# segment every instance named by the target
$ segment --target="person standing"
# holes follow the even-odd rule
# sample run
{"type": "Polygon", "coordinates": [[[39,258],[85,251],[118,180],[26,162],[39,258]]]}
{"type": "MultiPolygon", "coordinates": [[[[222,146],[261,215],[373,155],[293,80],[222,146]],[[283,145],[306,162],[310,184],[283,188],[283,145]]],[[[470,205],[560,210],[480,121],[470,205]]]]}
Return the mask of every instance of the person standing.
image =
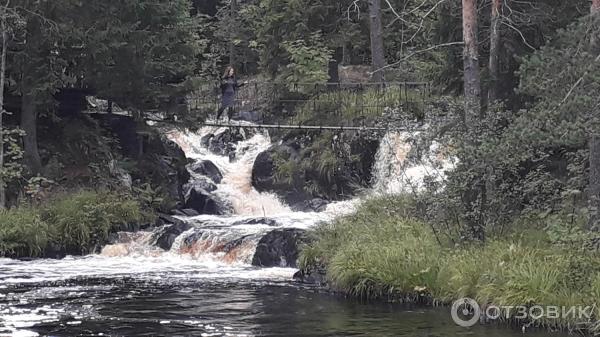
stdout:
{"type": "Polygon", "coordinates": [[[217,122],[221,117],[221,116],[225,110],[227,110],[228,120],[230,121],[233,114],[236,93],[238,89],[246,84],[245,82],[238,84],[234,68],[232,66],[228,66],[225,71],[221,80],[221,106],[217,113],[217,122]]]}

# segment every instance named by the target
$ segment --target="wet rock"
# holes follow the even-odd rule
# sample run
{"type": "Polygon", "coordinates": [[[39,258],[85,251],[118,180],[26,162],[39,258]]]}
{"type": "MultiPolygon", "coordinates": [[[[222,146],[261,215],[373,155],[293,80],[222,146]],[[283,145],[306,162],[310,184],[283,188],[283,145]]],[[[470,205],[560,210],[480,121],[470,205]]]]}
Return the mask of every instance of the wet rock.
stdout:
{"type": "Polygon", "coordinates": [[[222,181],[223,175],[215,164],[208,160],[202,160],[204,161],[197,162],[189,165],[188,168],[190,171],[197,175],[205,176],[211,179],[214,183],[218,184],[222,181]]]}
{"type": "Polygon", "coordinates": [[[216,190],[218,188],[217,187],[209,178],[205,177],[200,177],[202,178],[195,179],[192,181],[188,183],[183,186],[184,194],[185,195],[187,195],[191,190],[195,188],[199,188],[204,190],[208,192],[212,192],[216,190]]]}
{"type": "Polygon", "coordinates": [[[140,186],[144,183],[148,183],[154,187],[160,187],[166,194],[168,198],[179,206],[183,204],[184,195],[183,186],[190,180],[190,174],[186,167],[189,162],[181,148],[173,142],[160,136],[150,137],[144,144],[144,153],[137,160],[137,168],[131,172],[134,184],[140,186]]]}
{"type": "Polygon", "coordinates": [[[252,218],[240,220],[233,223],[232,226],[243,225],[262,225],[273,226],[277,226],[279,225],[275,219],[263,217],[259,217],[255,218],[252,218]]]}
{"type": "Polygon", "coordinates": [[[172,211],[174,215],[178,216],[182,216],[193,217],[200,215],[196,210],[192,209],[189,209],[185,208],[187,209],[175,210],[172,211]]]}
{"type": "Polygon", "coordinates": [[[276,176],[277,166],[276,168],[275,158],[286,161],[293,161],[295,166],[300,159],[298,152],[295,148],[285,145],[276,145],[258,155],[253,165],[252,174],[252,185],[260,192],[273,192],[277,194],[288,204],[293,204],[309,198],[303,189],[305,178],[303,174],[300,170],[291,172],[292,177],[283,181],[277,179],[276,176]]]}
{"type": "Polygon", "coordinates": [[[252,184],[257,190],[262,191],[268,190],[273,187],[274,183],[275,164],[273,158],[273,151],[269,150],[262,152],[257,156],[253,165],[252,174],[252,184]]]}
{"type": "Polygon", "coordinates": [[[305,230],[293,228],[288,229],[280,229],[274,230],[265,235],[258,243],[255,254],[252,261],[252,265],[266,267],[297,267],[297,261],[301,246],[309,242],[308,236],[305,230]]]}
{"type": "Polygon", "coordinates": [[[302,283],[307,284],[322,286],[326,286],[327,284],[326,270],[324,266],[312,266],[306,269],[300,270],[293,275],[293,279],[298,282],[302,283]]]}
{"type": "Polygon", "coordinates": [[[183,246],[186,247],[190,247],[203,238],[204,234],[204,232],[195,230],[193,231],[195,232],[185,238],[183,241],[183,246]]]}
{"type": "Polygon", "coordinates": [[[216,154],[226,156],[230,153],[235,151],[237,143],[242,141],[246,139],[245,131],[241,128],[227,128],[221,132],[213,135],[205,139],[202,139],[202,141],[207,143],[207,146],[210,151],[216,154]]]}
{"type": "Polygon", "coordinates": [[[278,145],[273,146],[258,156],[253,168],[252,182],[254,187],[260,192],[266,191],[276,193],[289,204],[299,209],[314,211],[323,210],[320,205],[310,203],[303,205],[298,202],[310,201],[314,198],[320,198],[330,200],[343,200],[356,193],[362,188],[368,187],[372,181],[372,171],[381,135],[369,132],[359,132],[348,135],[343,133],[330,136],[304,134],[290,131],[280,136],[278,145]],[[328,179],[324,179],[324,173],[318,168],[320,156],[313,151],[316,144],[325,151],[324,144],[328,147],[335,160],[335,169],[330,169],[326,174],[328,179]]]}
{"type": "Polygon", "coordinates": [[[183,221],[178,219],[174,217],[163,213],[159,213],[157,218],[156,220],[155,227],[161,227],[167,225],[178,223],[182,223],[183,221]]]}
{"type": "Polygon", "coordinates": [[[192,209],[196,211],[200,214],[222,215],[225,213],[220,206],[218,200],[214,197],[207,191],[201,188],[193,187],[187,194],[185,198],[185,202],[184,207],[188,209],[192,209]]]}
{"type": "Polygon", "coordinates": [[[60,259],[64,258],[67,254],[67,253],[64,248],[65,247],[62,247],[56,243],[50,242],[47,246],[45,250],[43,255],[45,258],[56,259],[60,259]]]}
{"type": "Polygon", "coordinates": [[[169,217],[175,221],[175,222],[171,224],[165,225],[163,230],[155,234],[155,241],[157,246],[167,251],[170,250],[176,238],[184,232],[188,230],[193,227],[191,225],[175,218],[169,217]]]}
{"type": "Polygon", "coordinates": [[[247,239],[252,237],[252,235],[247,235],[229,242],[226,244],[225,245],[222,250],[224,253],[228,253],[234,249],[242,245],[247,239]]]}
{"type": "Polygon", "coordinates": [[[295,204],[291,206],[292,210],[298,212],[321,212],[326,210],[328,203],[325,199],[315,198],[314,199],[303,201],[295,204]]]}

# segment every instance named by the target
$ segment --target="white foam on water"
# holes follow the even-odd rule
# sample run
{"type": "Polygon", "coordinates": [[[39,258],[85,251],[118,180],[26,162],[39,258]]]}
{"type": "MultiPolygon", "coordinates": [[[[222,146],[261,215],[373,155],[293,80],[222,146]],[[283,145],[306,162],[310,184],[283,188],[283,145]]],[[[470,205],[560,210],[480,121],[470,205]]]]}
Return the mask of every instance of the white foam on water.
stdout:
{"type": "MultiPolygon", "coordinates": [[[[177,236],[169,252],[157,247],[154,242],[162,229],[152,232],[120,233],[116,244],[105,246],[101,254],[55,260],[44,259],[29,261],[20,261],[0,258],[0,290],[10,286],[69,280],[77,278],[131,278],[142,281],[189,280],[211,280],[286,281],[291,280],[296,268],[260,268],[250,265],[259,240],[267,233],[275,229],[310,229],[323,222],[331,222],[337,217],[353,213],[361,202],[360,198],[339,202],[330,203],[323,212],[294,212],[273,193],[259,193],[252,185],[251,178],[253,165],[258,155],[269,148],[271,141],[266,132],[256,132],[236,144],[234,161],[226,156],[214,154],[201,142],[207,135],[225,132],[226,128],[204,127],[197,132],[168,130],[167,136],[181,147],[188,158],[197,161],[210,160],[224,174],[214,193],[232,206],[232,214],[224,216],[208,215],[179,218],[194,227],[177,236]]],[[[366,194],[394,194],[422,190],[427,178],[433,176],[440,180],[445,178],[444,172],[452,168],[453,164],[440,145],[434,143],[415,161],[411,156],[415,149],[414,140],[415,134],[396,132],[386,134],[377,153],[374,171],[374,189],[366,194]]],[[[6,332],[11,336],[38,336],[27,329],[40,323],[57,321],[62,313],[57,309],[47,308],[19,309],[18,304],[6,300],[11,296],[2,292],[0,299],[0,326],[4,325],[8,330],[0,330],[0,337],[6,332]]],[[[54,286],[56,292],[69,291],[72,296],[77,296],[77,289],[54,286]]],[[[80,317],[73,317],[77,319],[66,323],[70,325],[81,324],[80,317]]],[[[191,179],[207,179],[193,174],[191,179]]],[[[27,303],[26,295],[22,300],[21,306],[27,303]]],[[[165,321],[160,324],[171,324],[165,321]]]]}
{"type": "Polygon", "coordinates": [[[443,182],[446,178],[446,173],[454,168],[456,164],[456,159],[448,154],[447,148],[434,141],[426,149],[419,149],[417,143],[420,132],[389,131],[383,138],[376,156],[375,164],[373,169],[374,183],[372,194],[395,195],[409,193],[419,193],[425,190],[427,181],[443,182]]]}

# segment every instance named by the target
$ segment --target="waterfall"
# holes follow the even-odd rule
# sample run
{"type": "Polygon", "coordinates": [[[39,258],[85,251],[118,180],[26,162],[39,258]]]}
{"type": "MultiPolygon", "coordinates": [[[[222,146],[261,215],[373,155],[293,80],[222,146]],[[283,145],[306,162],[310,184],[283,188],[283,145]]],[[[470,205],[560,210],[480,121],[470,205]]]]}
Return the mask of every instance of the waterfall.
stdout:
{"type": "MultiPolygon", "coordinates": [[[[197,163],[209,161],[215,165],[223,176],[211,194],[223,201],[230,207],[230,214],[224,215],[177,216],[190,227],[178,233],[167,252],[156,247],[157,241],[169,234],[170,226],[156,229],[153,233],[139,234],[127,234],[121,233],[116,243],[105,247],[100,255],[107,257],[127,257],[138,256],[162,258],[167,257],[193,260],[200,264],[250,266],[256,252],[256,248],[263,237],[274,230],[304,230],[310,228],[323,221],[330,221],[336,217],[353,212],[358,200],[351,200],[329,204],[324,212],[294,212],[273,193],[258,192],[252,185],[251,179],[253,166],[257,156],[272,145],[268,132],[256,130],[245,131],[241,128],[234,132],[239,132],[241,140],[224,142],[231,147],[227,154],[215,152],[215,142],[219,142],[232,130],[222,127],[204,127],[195,132],[171,130],[165,132],[167,137],[181,147],[187,157],[197,163]]],[[[196,180],[206,181],[211,178],[191,171],[192,182],[196,180]]]]}
{"type": "Polygon", "coordinates": [[[290,212],[289,207],[283,204],[275,194],[258,192],[252,187],[251,178],[253,164],[258,154],[268,149],[271,144],[270,138],[266,132],[258,132],[250,137],[236,144],[236,159],[231,161],[229,157],[215,154],[202,144],[204,138],[210,135],[218,135],[226,132],[228,128],[210,127],[204,127],[195,133],[176,131],[168,132],[167,136],[181,147],[189,158],[196,160],[208,160],[215,164],[223,174],[223,182],[218,185],[217,194],[230,202],[236,215],[261,216],[268,216],[290,212]]]}
{"type": "Polygon", "coordinates": [[[446,172],[453,169],[455,165],[455,159],[449,155],[447,147],[443,146],[438,141],[426,142],[420,138],[421,132],[389,131],[382,139],[377,153],[373,170],[374,183],[373,188],[373,194],[397,194],[422,192],[426,187],[427,182],[443,182],[446,178],[446,172]]]}
{"type": "MultiPolygon", "coordinates": [[[[226,215],[178,216],[179,220],[187,225],[174,233],[171,226],[156,229],[154,233],[138,234],[121,234],[116,244],[106,246],[101,253],[105,257],[124,257],[139,256],[161,258],[167,257],[194,261],[204,265],[250,266],[257,251],[257,246],[267,234],[276,231],[309,229],[319,223],[332,221],[335,217],[353,212],[360,202],[360,198],[329,204],[324,212],[294,212],[273,193],[258,192],[252,185],[251,179],[253,166],[257,156],[272,145],[268,132],[248,128],[245,132],[242,128],[232,129],[217,127],[204,127],[196,132],[172,130],[166,132],[167,137],[182,148],[187,157],[198,163],[209,161],[215,165],[223,176],[210,194],[228,205],[230,212],[226,215]],[[168,242],[166,251],[156,247],[161,241],[168,242]],[[177,236],[172,241],[169,236],[177,236]]],[[[453,164],[445,149],[437,142],[419,144],[419,133],[401,132],[389,132],[383,138],[375,159],[373,188],[367,195],[393,194],[422,191],[427,181],[442,181],[445,177],[444,171],[452,168],[453,164]]],[[[192,181],[212,179],[192,171],[192,181]]]]}

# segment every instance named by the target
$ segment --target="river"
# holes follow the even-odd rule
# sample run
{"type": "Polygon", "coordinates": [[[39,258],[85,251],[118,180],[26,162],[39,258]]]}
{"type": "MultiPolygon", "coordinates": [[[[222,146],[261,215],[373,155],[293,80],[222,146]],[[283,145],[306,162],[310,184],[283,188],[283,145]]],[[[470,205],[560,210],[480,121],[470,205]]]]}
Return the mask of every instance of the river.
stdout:
{"type": "MultiPolygon", "coordinates": [[[[271,145],[268,134],[259,132],[246,135],[234,144],[235,156],[216,154],[208,148],[207,136],[223,133],[226,129],[204,128],[196,133],[172,131],[167,135],[183,149],[188,157],[198,162],[209,160],[217,166],[223,177],[211,195],[226,206],[226,215],[206,215],[178,218],[191,226],[176,236],[167,251],[157,247],[156,237],[166,232],[164,227],[151,232],[121,233],[115,243],[107,246],[98,254],[54,260],[23,261],[0,259],[0,336],[383,336],[440,337],[477,336],[508,337],[518,336],[522,333],[490,327],[460,328],[452,322],[449,309],[414,308],[382,303],[361,303],[296,283],[291,279],[296,269],[288,267],[290,261],[281,261],[281,267],[264,268],[252,266],[252,260],[261,238],[274,230],[292,229],[297,230],[307,229],[354,210],[360,199],[330,204],[323,212],[294,212],[274,195],[257,192],[251,185],[252,166],[257,155],[271,145]]],[[[393,169],[406,159],[407,147],[391,143],[390,150],[382,149],[378,156],[376,170],[379,175],[396,174],[393,169]]],[[[405,167],[411,186],[419,188],[418,178],[435,169],[422,163],[405,167]]],[[[206,183],[207,176],[192,173],[192,181],[206,183]]],[[[406,143],[406,137],[386,137],[396,141],[406,143]]],[[[406,185],[397,180],[393,185],[401,189],[406,185]]],[[[390,194],[390,184],[382,184],[379,176],[380,183],[390,194]]]]}

